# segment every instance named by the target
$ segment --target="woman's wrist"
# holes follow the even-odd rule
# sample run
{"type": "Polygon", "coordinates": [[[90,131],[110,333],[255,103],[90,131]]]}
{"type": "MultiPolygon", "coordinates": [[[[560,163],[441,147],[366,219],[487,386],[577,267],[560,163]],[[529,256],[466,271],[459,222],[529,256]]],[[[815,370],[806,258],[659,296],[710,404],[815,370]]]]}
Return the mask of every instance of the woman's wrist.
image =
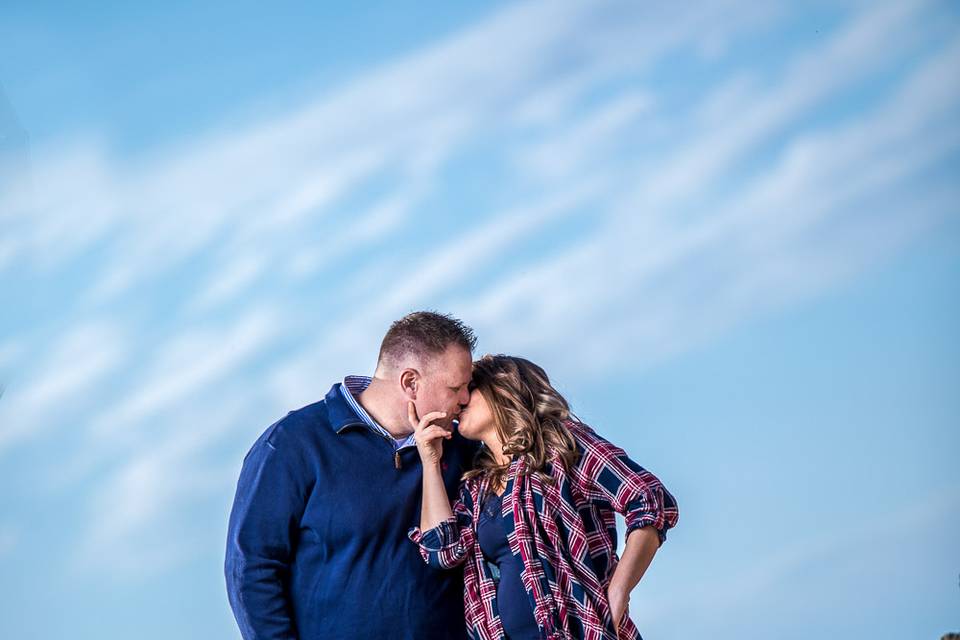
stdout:
{"type": "Polygon", "coordinates": [[[440,460],[434,459],[428,459],[421,457],[421,461],[423,470],[425,471],[430,470],[440,470],[440,460]]]}
{"type": "Polygon", "coordinates": [[[613,579],[609,584],[607,589],[608,597],[619,596],[629,596],[629,589],[625,588],[627,586],[622,584],[615,579],[613,579]]]}

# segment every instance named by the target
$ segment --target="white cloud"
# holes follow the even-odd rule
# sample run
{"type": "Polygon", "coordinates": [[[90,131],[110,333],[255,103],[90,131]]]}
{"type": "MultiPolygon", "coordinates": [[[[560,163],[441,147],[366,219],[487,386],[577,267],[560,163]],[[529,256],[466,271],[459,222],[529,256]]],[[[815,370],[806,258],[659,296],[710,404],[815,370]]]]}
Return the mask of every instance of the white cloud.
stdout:
{"type": "MultiPolygon", "coordinates": [[[[870,221],[852,216],[877,189],[893,190],[957,146],[949,134],[933,141],[920,127],[903,127],[902,114],[916,122],[942,122],[944,107],[957,97],[948,74],[924,67],[913,73],[891,100],[861,121],[805,127],[804,118],[835,92],[857,85],[910,51],[916,40],[895,38],[904,25],[923,22],[923,6],[902,4],[859,14],[819,47],[789,64],[781,81],[768,87],[740,75],[732,84],[722,85],[693,111],[694,127],[651,174],[644,166],[623,178],[616,157],[577,178],[586,183],[608,172],[602,195],[590,209],[597,223],[541,260],[530,261],[469,295],[458,292],[457,284],[513,248],[523,251],[524,235],[548,227],[556,218],[507,214],[465,230],[460,246],[432,253],[420,263],[397,265],[399,276],[382,283],[389,294],[355,313],[354,341],[320,339],[275,372],[276,387],[290,400],[316,397],[316,379],[336,379],[337,367],[319,367],[316,362],[349,361],[351,350],[361,351],[394,315],[438,300],[481,329],[482,342],[499,350],[521,349],[550,355],[551,360],[580,371],[587,362],[596,372],[622,366],[647,366],[703,342],[744,318],[804,299],[843,281],[875,261],[899,249],[920,230],[932,227],[949,209],[952,193],[942,190],[923,201],[909,220],[890,205],[876,209],[873,235],[849,246],[832,245],[817,253],[810,234],[825,233],[835,224],[839,236],[870,221]],[[740,158],[773,141],[786,147],[781,155],[734,189],[714,195],[714,186],[737,175],[740,158]],[[932,86],[948,87],[933,101],[915,91],[917,78],[927,75],[932,86]]],[[[525,117],[549,122],[568,109],[575,89],[548,88],[561,96],[539,113],[535,106],[524,106],[525,117]]],[[[627,95],[620,111],[617,96],[596,111],[635,115],[646,102],[627,95]]],[[[571,139],[565,126],[542,137],[544,150],[571,139]]],[[[949,69],[950,50],[934,58],[931,68],[949,69]]],[[[589,157],[589,144],[574,147],[589,157]]]]}
{"type": "MultiPolygon", "coordinates": [[[[424,251],[421,257],[390,269],[393,260],[373,264],[374,274],[387,276],[378,285],[383,293],[347,310],[345,323],[328,327],[317,339],[308,342],[293,356],[277,364],[268,375],[269,386],[274,396],[287,406],[300,406],[319,397],[326,389],[323,385],[338,380],[348,371],[355,373],[373,370],[379,338],[392,320],[412,310],[429,306],[429,301],[450,290],[455,290],[485,263],[494,264],[516,244],[522,243],[539,229],[570,215],[577,208],[603,191],[603,181],[598,179],[593,181],[583,181],[566,190],[527,205],[493,216],[493,220],[444,245],[424,251]]],[[[471,322],[471,314],[461,316],[471,322]]],[[[465,303],[461,308],[473,308],[465,303]]]]}
{"type": "Polygon", "coordinates": [[[285,271],[292,278],[301,279],[316,275],[319,270],[339,260],[346,259],[364,247],[380,241],[390,233],[396,231],[409,216],[412,209],[423,194],[424,187],[415,182],[412,186],[406,186],[403,191],[385,197],[347,223],[340,225],[318,241],[315,246],[306,247],[284,261],[286,266],[285,271]]]}
{"type": "Polygon", "coordinates": [[[207,387],[232,372],[250,358],[261,352],[278,333],[281,326],[274,314],[265,310],[254,309],[224,330],[196,330],[178,336],[156,350],[157,356],[145,376],[128,396],[92,420],[93,432],[102,438],[122,430],[134,430],[153,415],[170,409],[183,399],[195,394],[202,394],[207,387]]]}
{"type": "Polygon", "coordinates": [[[71,153],[55,147],[37,149],[37,182],[45,185],[29,205],[15,207],[19,224],[8,249],[25,266],[40,265],[38,256],[56,256],[56,265],[108,237],[109,257],[92,299],[100,303],[200,252],[203,248],[233,236],[250,237],[283,224],[292,236],[306,220],[315,218],[339,196],[358,187],[384,167],[403,173],[435,174],[457,145],[495,127],[502,109],[546,94],[549,102],[568,102],[605,78],[650,64],[660,53],[708,30],[732,32],[748,27],[755,18],[727,11],[726,2],[706,3],[696,11],[664,16],[628,5],[613,5],[626,16],[611,22],[603,8],[587,2],[563,4],[541,2],[518,5],[469,30],[370,73],[313,104],[234,129],[205,135],[134,162],[111,158],[99,143],[76,145],[71,153]],[[558,69],[555,58],[567,58],[570,63],[558,69]],[[580,75],[582,82],[570,83],[562,77],[580,75]]]}
{"type": "Polygon", "coordinates": [[[563,130],[546,141],[518,151],[516,161],[521,168],[542,177],[559,178],[572,176],[592,159],[596,160],[610,154],[612,148],[616,143],[627,144],[624,139],[639,117],[650,110],[652,98],[648,93],[629,92],[605,103],[578,121],[566,124],[563,130]]]}
{"type": "Polygon", "coordinates": [[[893,3],[879,10],[860,13],[821,47],[805,51],[784,70],[778,83],[768,87],[756,87],[753,92],[743,91],[743,77],[738,77],[706,99],[703,109],[708,113],[717,113],[717,120],[710,120],[677,142],[671,155],[659,161],[657,168],[637,183],[636,196],[643,210],[676,205],[693,195],[701,195],[712,190],[720,177],[732,178],[736,177],[737,161],[760,145],[789,138],[784,130],[817,107],[817,103],[829,99],[832,93],[863,81],[915,44],[915,36],[900,38],[905,25],[916,24],[922,14],[917,3],[893,3]],[[730,93],[737,94],[740,99],[734,103],[730,93]],[[724,103],[729,108],[718,114],[724,103]]]}
{"type": "Polygon", "coordinates": [[[726,65],[731,43],[790,7],[760,10],[746,3],[708,2],[694,10],[627,3],[539,3],[516,5],[481,24],[371,72],[298,109],[268,115],[227,130],[197,135],[143,158],[118,158],[97,141],[37,150],[36,181],[44,185],[29,206],[6,195],[0,213],[9,230],[0,247],[0,268],[50,274],[95,251],[97,272],[75,321],[127,302],[182,288],[186,303],[163,318],[143,318],[130,334],[173,336],[155,345],[106,334],[82,339],[90,347],[41,361],[23,390],[12,384],[0,408],[33,408],[29,427],[0,427],[0,448],[58,422],[42,410],[105,381],[75,475],[92,478],[97,485],[82,553],[118,548],[127,568],[161,569],[183,559],[174,529],[184,509],[210,499],[230,477],[203,455],[236,421],[205,415],[212,398],[250,411],[252,395],[265,406],[290,408],[315,400],[342,374],[372,369],[378,339],[391,320],[410,309],[431,305],[450,310],[480,329],[482,343],[498,350],[550,355],[551,368],[646,366],[707,339],[735,323],[834,286],[940,220],[956,201],[956,192],[939,185],[913,201],[909,219],[900,212],[916,176],[956,149],[956,48],[921,50],[929,8],[907,3],[857,9],[850,22],[811,50],[780,60],[771,73],[748,67],[721,70],[735,79],[708,77],[680,107],[671,87],[646,74],[693,49],[705,65],[726,65]],[[465,164],[496,168],[489,209],[449,224],[440,239],[423,231],[472,178],[453,175],[465,164]],[[828,106],[839,96],[901,66],[910,76],[852,118],[834,117],[828,106]],[[158,554],[138,559],[132,542],[153,532],[158,554]],[[335,272],[336,288],[306,287],[335,272]],[[192,274],[171,284],[162,279],[179,268],[192,274]],[[247,311],[223,320],[232,303],[247,311]],[[549,236],[564,224],[574,231],[549,236]]]}
{"type": "Polygon", "coordinates": [[[259,254],[251,247],[249,251],[234,257],[231,262],[215,272],[208,283],[197,295],[190,305],[191,310],[199,312],[213,308],[233,299],[245,289],[258,279],[268,266],[265,257],[259,254]]]}
{"type": "MultiPolygon", "coordinates": [[[[893,196],[908,191],[903,181],[917,176],[960,147],[960,131],[950,116],[960,103],[960,91],[950,79],[957,62],[957,48],[954,44],[933,55],[909,75],[878,108],[847,123],[802,131],[791,137],[781,159],[739,188],[703,204],[688,204],[673,187],[645,191],[630,188],[613,196],[620,204],[596,232],[562,254],[491,283],[480,295],[453,298],[452,305],[462,309],[494,344],[548,354],[563,367],[582,372],[586,362],[597,373],[616,366],[648,366],[710,338],[740,320],[837,285],[872,262],[899,249],[920,230],[928,229],[951,212],[955,191],[943,190],[905,202],[893,196]],[[846,244],[823,242],[821,234],[847,239],[846,244]],[[849,233],[875,226],[868,235],[849,233]]],[[[640,180],[651,186],[702,179],[706,195],[712,178],[730,170],[730,157],[759,142],[756,129],[745,130],[732,116],[727,129],[719,125],[702,141],[683,149],[651,180],[640,174],[640,180]],[[711,158],[710,144],[723,139],[727,160],[706,165],[697,158],[700,152],[711,158]]],[[[874,14],[866,18],[870,29],[855,25],[836,40],[874,46],[896,28],[893,14],[880,21],[874,14]]],[[[759,111],[784,102],[780,94],[799,95],[809,79],[797,73],[771,94],[755,94],[750,101],[759,111]]],[[[851,48],[830,42],[818,64],[828,64],[838,50],[851,54],[851,48]]],[[[806,66],[814,66],[815,54],[808,54],[806,66]]]]}
{"type": "Polygon", "coordinates": [[[465,232],[435,247],[426,247],[419,261],[407,267],[387,296],[375,302],[375,306],[389,313],[396,313],[416,301],[425,299],[442,289],[454,286],[486,263],[495,263],[513,244],[522,243],[541,228],[563,217],[592,197],[601,195],[602,181],[580,181],[572,187],[533,204],[495,215],[492,221],[465,232]]]}
{"type": "Polygon", "coordinates": [[[52,419],[72,411],[74,405],[83,405],[87,400],[82,396],[118,368],[126,355],[125,333],[109,323],[99,322],[80,325],[61,336],[58,340],[25,375],[22,382],[10,384],[0,410],[0,451],[23,439],[31,437],[50,427],[52,419]]]}
{"type": "Polygon", "coordinates": [[[211,464],[203,453],[239,425],[253,408],[251,401],[238,398],[231,406],[218,406],[215,410],[186,408],[173,415],[173,422],[179,426],[158,442],[145,443],[118,460],[92,494],[87,505],[87,525],[80,535],[73,568],[83,571],[102,570],[105,565],[121,579],[140,578],[169,569],[200,551],[208,540],[200,534],[205,526],[200,522],[185,522],[182,515],[184,508],[205,509],[212,498],[222,500],[235,480],[234,464],[227,470],[211,464]]]}

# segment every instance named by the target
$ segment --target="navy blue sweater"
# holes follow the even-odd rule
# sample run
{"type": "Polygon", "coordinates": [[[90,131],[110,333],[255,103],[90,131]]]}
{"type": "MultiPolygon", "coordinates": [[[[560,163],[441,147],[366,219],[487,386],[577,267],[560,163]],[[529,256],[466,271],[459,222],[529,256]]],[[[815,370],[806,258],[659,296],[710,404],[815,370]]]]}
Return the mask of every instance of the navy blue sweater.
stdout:
{"type": "MultiPolygon", "coordinates": [[[[401,469],[396,468],[392,443],[369,429],[343,399],[337,383],[322,401],[292,412],[266,430],[245,457],[229,522],[225,570],[229,598],[244,640],[294,640],[375,638],[459,640],[465,637],[462,571],[438,571],[427,566],[407,538],[407,529],[419,523],[422,475],[416,447],[400,450],[401,469]]],[[[476,445],[458,435],[444,443],[443,474],[449,496],[457,495],[460,474],[470,465],[476,445]]]]}

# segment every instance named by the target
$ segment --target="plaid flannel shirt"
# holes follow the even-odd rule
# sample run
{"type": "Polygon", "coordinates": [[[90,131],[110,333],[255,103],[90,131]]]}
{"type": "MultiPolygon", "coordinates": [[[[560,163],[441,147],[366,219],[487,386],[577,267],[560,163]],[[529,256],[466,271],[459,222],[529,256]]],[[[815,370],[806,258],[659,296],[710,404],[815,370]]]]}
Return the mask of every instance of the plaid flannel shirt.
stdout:
{"type": "MultiPolygon", "coordinates": [[[[569,639],[600,640],[617,639],[606,591],[618,562],[615,512],[625,516],[627,534],[641,527],[654,526],[662,544],[667,530],[676,524],[679,515],[676,501],[655,476],[632,461],[625,452],[596,434],[589,426],[571,421],[567,424],[577,444],[580,459],[569,471],[555,458],[544,470],[555,482],[546,484],[535,474],[527,474],[524,461],[516,458],[511,464],[502,503],[504,523],[511,550],[523,563],[522,579],[543,637],[552,640],[569,639]]],[[[414,526],[408,536],[418,545],[423,559],[433,567],[445,569],[464,563],[465,614],[468,631],[474,640],[501,640],[505,637],[496,602],[497,585],[475,537],[482,499],[490,484],[482,477],[461,484],[459,496],[453,507],[454,516],[425,532],[414,526]]],[[[619,627],[619,638],[640,639],[640,633],[626,614],[619,627]]]]}

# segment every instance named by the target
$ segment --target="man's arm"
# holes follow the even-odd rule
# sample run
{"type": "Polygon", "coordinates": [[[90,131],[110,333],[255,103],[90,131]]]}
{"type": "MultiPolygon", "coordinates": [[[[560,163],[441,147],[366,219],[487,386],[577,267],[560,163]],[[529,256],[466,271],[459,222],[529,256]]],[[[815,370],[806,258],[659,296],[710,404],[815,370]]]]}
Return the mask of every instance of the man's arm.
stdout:
{"type": "Polygon", "coordinates": [[[268,438],[264,437],[253,446],[244,461],[230,518],[225,564],[225,575],[230,603],[244,640],[297,640],[297,633],[292,618],[288,587],[289,576],[297,532],[306,502],[306,490],[300,474],[268,438]]]}

